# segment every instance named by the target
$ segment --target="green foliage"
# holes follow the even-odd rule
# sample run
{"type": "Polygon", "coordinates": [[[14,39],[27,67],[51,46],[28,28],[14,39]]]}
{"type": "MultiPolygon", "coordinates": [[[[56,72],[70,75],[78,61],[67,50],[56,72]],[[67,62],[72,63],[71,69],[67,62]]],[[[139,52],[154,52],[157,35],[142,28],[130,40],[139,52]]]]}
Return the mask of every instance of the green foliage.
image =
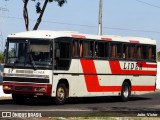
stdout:
{"type": "MultiPolygon", "coordinates": [[[[49,0],[47,1],[51,3],[52,2],[57,2],[58,4],[58,6],[62,7],[66,2],[67,4],[67,0],[49,0]]],[[[41,5],[41,2],[38,0],[31,0],[35,2],[37,1],[39,2],[37,2],[35,8],[36,6],[36,11],[37,13],[41,13],[42,9],[40,5],[41,5]]]]}
{"type": "Polygon", "coordinates": [[[160,60],[160,51],[158,51],[157,54],[157,59],[159,63],[160,60]]]}
{"type": "Polygon", "coordinates": [[[50,0],[48,1],[53,1],[57,2],[60,7],[62,7],[65,2],[66,4],[67,0],[50,0]]]}
{"type": "Polygon", "coordinates": [[[0,52],[0,63],[3,63],[4,57],[3,52],[0,52]]]}
{"type": "MultiPolygon", "coordinates": [[[[23,11],[23,15],[25,23],[26,30],[29,31],[29,22],[28,7],[27,9],[28,2],[30,2],[31,1],[36,3],[35,8],[36,8],[36,12],[39,13],[39,16],[33,28],[33,30],[37,30],[40,24],[45,10],[48,3],[54,2],[58,3],[58,6],[62,7],[66,2],[67,4],[67,0],[22,0],[24,4],[23,11]],[[42,7],[41,5],[42,2],[42,7]]],[[[10,0],[6,0],[4,1],[8,1],[10,0]]]]}

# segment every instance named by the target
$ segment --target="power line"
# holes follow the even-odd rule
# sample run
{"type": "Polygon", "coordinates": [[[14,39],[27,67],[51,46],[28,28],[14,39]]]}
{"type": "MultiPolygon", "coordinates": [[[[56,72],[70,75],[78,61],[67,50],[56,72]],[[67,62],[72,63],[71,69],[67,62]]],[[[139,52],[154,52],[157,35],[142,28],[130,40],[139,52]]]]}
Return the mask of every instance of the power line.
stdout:
{"type": "MultiPolygon", "coordinates": [[[[153,33],[160,34],[160,32],[159,31],[149,30],[140,30],[134,29],[120,28],[107,27],[103,27],[103,29],[109,29],[116,30],[127,31],[140,32],[149,33],[153,33]]],[[[47,21],[43,20],[42,22],[46,23],[55,24],[67,25],[74,26],[84,27],[93,28],[97,28],[97,26],[89,25],[75,24],[71,23],[57,22],[51,21],[47,21]]],[[[22,19],[24,18],[9,16],[0,16],[0,17],[4,17],[10,19],[24,20],[22,19]]],[[[28,20],[32,21],[36,21],[37,20],[31,19],[28,20]]]]}
{"type": "Polygon", "coordinates": [[[135,32],[133,31],[138,32],[153,33],[160,34],[160,32],[156,31],[142,30],[133,29],[121,28],[112,28],[108,27],[104,27],[102,28],[113,29],[117,30],[130,31],[131,31],[135,32]]]}
{"type": "Polygon", "coordinates": [[[160,6],[158,6],[151,4],[150,3],[139,0],[135,0],[138,2],[151,6],[156,8],[160,8],[160,6]]]}

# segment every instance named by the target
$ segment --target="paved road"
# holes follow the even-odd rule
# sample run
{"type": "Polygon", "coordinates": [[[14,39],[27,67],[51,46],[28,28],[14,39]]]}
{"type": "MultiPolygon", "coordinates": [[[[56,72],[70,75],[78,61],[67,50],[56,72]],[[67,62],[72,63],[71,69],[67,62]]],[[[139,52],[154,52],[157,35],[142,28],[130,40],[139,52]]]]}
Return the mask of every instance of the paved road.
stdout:
{"type": "Polygon", "coordinates": [[[108,115],[119,116],[123,116],[127,115],[132,116],[142,115],[159,116],[160,118],[160,91],[156,91],[155,93],[146,94],[138,96],[132,96],[130,100],[127,102],[119,102],[116,97],[114,98],[110,97],[92,98],[75,99],[75,98],[70,100],[64,105],[55,105],[51,102],[47,100],[41,100],[37,101],[36,99],[32,100],[30,100],[24,105],[20,105],[14,104],[12,100],[10,99],[1,99],[0,102],[0,110],[1,112],[6,111],[16,112],[20,113],[27,112],[38,112],[42,113],[42,116],[77,116],[82,115],[95,116],[93,115],[99,116],[108,115]]]}

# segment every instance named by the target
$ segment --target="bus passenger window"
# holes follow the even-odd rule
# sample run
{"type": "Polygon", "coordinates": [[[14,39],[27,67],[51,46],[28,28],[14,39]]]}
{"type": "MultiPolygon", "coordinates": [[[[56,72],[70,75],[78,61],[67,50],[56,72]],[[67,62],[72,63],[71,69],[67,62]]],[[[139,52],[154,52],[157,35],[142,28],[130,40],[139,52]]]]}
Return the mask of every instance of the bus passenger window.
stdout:
{"type": "Polygon", "coordinates": [[[128,58],[132,60],[135,58],[135,45],[130,45],[132,46],[129,46],[128,50],[129,48],[129,51],[128,58]]]}
{"type": "Polygon", "coordinates": [[[129,49],[129,45],[128,44],[124,44],[123,47],[123,51],[122,58],[124,59],[128,59],[129,49]]]}
{"type": "Polygon", "coordinates": [[[122,58],[122,44],[118,43],[114,44],[111,44],[111,58],[122,58]]]}
{"type": "Polygon", "coordinates": [[[137,54],[136,58],[138,59],[141,59],[142,58],[141,47],[142,46],[137,46],[137,53],[136,56],[137,54]]]}
{"type": "Polygon", "coordinates": [[[55,60],[54,58],[55,62],[54,61],[55,65],[55,69],[62,70],[68,70],[70,66],[71,58],[71,52],[72,54],[71,49],[71,39],[66,37],[60,37],[62,38],[57,38],[55,41],[55,60]],[[58,54],[60,54],[57,58],[56,54],[56,50],[57,51],[61,52],[58,54]]]}
{"type": "Polygon", "coordinates": [[[117,58],[123,58],[122,51],[122,45],[123,44],[119,43],[117,45],[117,58]]]}
{"type": "Polygon", "coordinates": [[[122,57],[125,59],[126,57],[124,52],[122,57]]]}
{"type": "Polygon", "coordinates": [[[149,57],[148,55],[150,61],[151,59],[152,61],[152,47],[149,47],[149,57]]]}
{"type": "Polygon", "coordinates": [[[147,60],[149,58],[147,56],[149,51],[147,46],[142,46],[142,59],[147,60]]]}
{"type": "Polygon", "coordinates": [[[93,57],[94,53],[93,55],[93,42],[89,41],[82,41],[82,43],[80,43],[80,56],[85,57],[90,57],[88,58],[93,57]],[[81,49],[82,49],[82,50],[81,51],[81,49]],[[81,56],[81,54],[82,54],[82,55],[81,56]]]}
{"type": "Polygon", "coordinates": [[[149,53],[148,57],[149,61],[155,61],[156,59],[156,47],[154,46],[150,46],[149,49],[149,53]]]}
{"type": "Polygon", "coordinates": [[[118,47],[114,44],[111,44],[111,49],[110,54],[111,56],[109,57],[114,58],[116,57],[116,47],[118,47]]]}
{"type": "Polygon", "coordinates": [[[82,42],[80,42],[80,57],[84,56],[82,55],[82,51],[83,47],[82,46],[82,42]]]}
{"type": "Polygon", "coordinates": [[[107,42],[103,42],[99,41],[95,43],[95,51],[96,53],[95,58],[104,58],[108,57],[108,47],[109,49],[108,44],[107,42]]]}
{"type": "Polygon", "coordinates": [[[96,58],[98,58],[98,53],[99,52],[95,51],[94,56],[96,58]]]}
{"type": "Polygon", "coordinates": [[[79,51],[78,53],[79,50],[78,46],[79,48],[79,42],[76,40],[74,40],[72,46],[72,56],[75,57],[79,57],[79,51]]]}

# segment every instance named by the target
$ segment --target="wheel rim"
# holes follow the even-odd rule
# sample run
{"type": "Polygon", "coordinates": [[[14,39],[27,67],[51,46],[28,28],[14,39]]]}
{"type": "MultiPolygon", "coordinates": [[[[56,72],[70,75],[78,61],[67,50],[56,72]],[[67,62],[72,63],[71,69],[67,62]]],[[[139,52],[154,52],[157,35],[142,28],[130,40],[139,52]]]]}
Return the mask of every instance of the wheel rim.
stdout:
{"type": "Polygon", "coordinates": [[[129,88],[126,86],[124,89],[123,94],[126,99],[129,95],[129,88]]]}
{"type": "Polygon", "coordinates": [[[57,93],[57,97],[59,101],[63,101],[65,97],[65,92],[63,88],[61,86],[59,89],[58,87],[57,93]]]}

